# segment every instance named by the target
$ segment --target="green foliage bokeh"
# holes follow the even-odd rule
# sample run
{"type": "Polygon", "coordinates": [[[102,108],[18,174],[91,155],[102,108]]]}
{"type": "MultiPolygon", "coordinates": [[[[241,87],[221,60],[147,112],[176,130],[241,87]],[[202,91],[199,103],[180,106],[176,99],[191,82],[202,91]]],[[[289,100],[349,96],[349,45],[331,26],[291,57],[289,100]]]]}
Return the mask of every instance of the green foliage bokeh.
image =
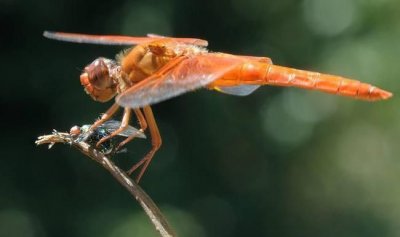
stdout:
{"type": "MultiPolygon", "coordinates": [[[[254,0],[190,1],[182,0],[154,1],[95,1],[59,0],[22,1],[4,0],[0,2],[0,15],[2,24],[1,51],[2,92],[0,96],[2,125],[0,171],[0,236],[158,236],[135,201],[102,169],[70,147],[57,145],[50,150],[35,146],[34,141],[37,136],[55,129],[67,131],[73,125],[91,123],[112,104],[95,103],[84,92],[79,82],[79,74],[84,66],[99,56],[112,57],[124,48],[73,44],[48,40],[42,37],[43,30],[104,34],[143,35],[153,33],[182,37],[195,37],[209,40],[210,50],[239,54],[271,57],[275,64],[341,75],[365,81],[394,92],[395,97],[388,101],[371,103],[291,88],[263,87],[249,97],[235,97],[204,90],[197,91],[155,105],[154,110],[163,138],[163,145],[140,183],[160,207],[181,236],[399,236],[400,214],[400,170],[399,153],[400,112],[398,108],[400,37],[400,2],[396,0],[293,0],[271,1],[254,0]]],[[[114,161],[127,168],[144,155],[151,145],[148,140],[137,140],[128,145],[129,153],[115,156],[114,161]]]]}

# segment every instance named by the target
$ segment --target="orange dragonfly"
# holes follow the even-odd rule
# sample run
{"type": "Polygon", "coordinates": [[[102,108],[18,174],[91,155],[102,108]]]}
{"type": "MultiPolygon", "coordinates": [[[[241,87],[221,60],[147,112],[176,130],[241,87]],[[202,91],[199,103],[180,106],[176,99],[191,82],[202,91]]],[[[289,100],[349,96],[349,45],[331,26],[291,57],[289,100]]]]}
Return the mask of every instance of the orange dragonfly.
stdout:
{"type": "MultiPolygon", "coordinates": [[[[128,128],[132,110],[137,116],[142,133],[148,126],[152,140],[152,148],[140,161],[127,171],[130,176],[137,168],[141,167],[136,179],[138,183],[154,155],[161,145],[162,140],[150,106],[154,104],[196,89],[205,88],[233,95],[242,96],[249,95],[262,85],[268,85],[294,87],[321,91],[332,94],[370,101],[386,99],[392,97],[391,93],[369,84],[337,76],[273,65],[271,59],[266,57],[243,56],[216,52],[209,52],[206,48],[208,43],[206,40],[190,38],[174,38],[151,34],[146,37],[136,37],[113,35],[94,35],[54,32],[45,31],[44,36],[51,39],[79,43],[135,46],[117,55],[116,60],[108,59],[101,57],[87,65],[80,76],[80,80],[87,93],[96,101],[105,102],[116,96],[115,103],[108,109],[105,114],[90,127],[92,131],[108,120],[115,114],[119,107],[123,107],[124,111],[121,126],[109,135],[99,140],[97,146],[122,132],[128,128]]],[[[118,149],[136,137],[138,132],[127,138],[118,145],[118,149]]]]}

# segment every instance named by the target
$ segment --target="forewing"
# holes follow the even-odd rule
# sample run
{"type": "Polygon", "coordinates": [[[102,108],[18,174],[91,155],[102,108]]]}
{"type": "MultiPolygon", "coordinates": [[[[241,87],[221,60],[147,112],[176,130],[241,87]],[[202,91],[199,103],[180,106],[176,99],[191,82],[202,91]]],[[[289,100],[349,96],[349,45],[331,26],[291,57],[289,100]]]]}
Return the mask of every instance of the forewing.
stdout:
{"type": "MultiPolygon", "coordinates": [[[[146,79],[138,83],[117,97],[116,102],[123,107],[138,108],[157,103],[193,90],[203,87],[222,76],[244,61],[238,57],[228,57],[223,54],[213,53],[208,54],[193,56],[183,60],[171,69],[162,75],[146,79]]],[[[163,68],[160,69],[162,72],[163,68]]]]}
{"type": "Polygon", "coordinates": [[[173,38],[166,36],[161,35],[157,34],[149,33],[148,32],[147,37],[158,39],[163,39],[167,38],[169,39],[173,39],[180,42],[185,43],[192,44],[200,46],[204,46],[204,47],[208,45],[208,41],[203,39],[191,38],[173,38]],[[180,39],[183,39],[188,41],[186,42],[182,42],[180,39]],[[189,41],[191,41],[192,42],[187,42],[189,41]]]}
{"type": "Polygon", "coordinates": [[[170,39],[179,42],[188,44],[192,44],[202,46],[207,46],[207,41],[199,39],[189,38],[179,38],[161,37],[163,36],[158,37],[154,36],[155,37],[137,37],[118,35],[94,35],[73,33],[53,32],[45,31],[43,34],[45,37],[50,39],[69,42],[78,43],[98,44],[107,45],[129,45],[129,46],[148,43],[161,39],[170,39]]]}

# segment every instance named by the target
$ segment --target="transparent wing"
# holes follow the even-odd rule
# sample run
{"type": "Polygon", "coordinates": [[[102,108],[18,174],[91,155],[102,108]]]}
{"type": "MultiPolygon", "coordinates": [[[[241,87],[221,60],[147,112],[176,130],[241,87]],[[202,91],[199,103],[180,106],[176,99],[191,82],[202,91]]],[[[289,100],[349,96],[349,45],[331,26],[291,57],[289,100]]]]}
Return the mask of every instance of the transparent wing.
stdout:
{"type": "Polygon", "coordinates": [[[118,35],[94,35],[73,33],[55,32],[44,31],[43,36],[50,39],[69,42],[78,43],[98,44],[107,45],[129,45],[129,46],[141,44],[148,43],[155,41],[159,39],[170,39],[181,43],[192,44],[200,46],[207,46],[208,42],[204,40],[192,38],[174,38],[159,36],[152,35],[151,37],[137,37],[118,35]]]}
{"type": "Polygon", "coordinates": [[[128,128],[122,132],[118,134],[118,135],[126,137],[128,137],[134,134],[137,134],[136,137],[145,139],[146,137],[146,135],[142,132],[135,128],[131,126],[128,126],[128,128]]]}
{"type": "Polygon", "coordinates": [[[154,38],[165,38],[168,36],[165,36],[157,34],[151,33],[149,33],[148,32],[147,37],[154,38]]]}
{"type": "Polygon", "coordinates": [[[249,95],[259,88],[261,86],[259,85],[239,85],[241,86],[223,87],[218,87],[217,90],[226,94],[234,95],[239,96],[245,96],[249,95]]]}
{"type": "MultiPolygon", "coordinates": [[[[174,38],[167,36],[165,36],[157,34],[152,33],[148,33],[147,36],[147,37],[151,38],[160,39],[177,39],[183,39],[181,38],[174,38]]],[[[206,46],[208,45],[208,41],[203,39],[189,38],[190,39],[195,41],[190,44],[192,44],[200,46],[206,46]]],[[[180,40],[176,40],[178,41],[180,40]]]]}
{"type": "MultiPolygon", "coordinates": [[[[245,96],[249,95],[259,88],[261,86],[259,85],[238,85],[240,86],[221,87],[217,87],[214,89],[216,89],[220,92],[231,95],[241,96],[245,96]]],[[[233,56],[242,58],[243,60],[248,61],[255,61],[259,62],[272,64],[272,60],[270,58],[266,57],[251,56],[243,55],[233,55],[233,56]]]]}
{"type": "MultiPolygon", "coordinates": [[[[116,130],[121,126],[121,122],[116,120],[108,120],[101,125],[102,128],[107,129],[110,133],[116,130]]],[[[127,137],[136,133],[138,134],[137,137],[142,138],[146,138],[145,134],[137,129],[129,125],[127,129],[117,135],[127,137]]]]}
{"type": "MultiPolygon", "coordinates": [[[[203,87],[222,76],[242,63],[244,61],[239,57],[228,57],[223,54],[213,53],[208,53],[210,54],[199,55],[187,58],[178,63],[165,73],[159,76],[151,77],[140,82],[121,94],[116,98],[116,102],[123,107],[138,108],[157,103],[193,90],[203,87]]],[[[171,64],[175,64],[172,60],[171,64]]],[[[168,68],[168,64],[164,66],[168,68]]],[[[174,60],[181,60],[178,58],[174,60]]]]}

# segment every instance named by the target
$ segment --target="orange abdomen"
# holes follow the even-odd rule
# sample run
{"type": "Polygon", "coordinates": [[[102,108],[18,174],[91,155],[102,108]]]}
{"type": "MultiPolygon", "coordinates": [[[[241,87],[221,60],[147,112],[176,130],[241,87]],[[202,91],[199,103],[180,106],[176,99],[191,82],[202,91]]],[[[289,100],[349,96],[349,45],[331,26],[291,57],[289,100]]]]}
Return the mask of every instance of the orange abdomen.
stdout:
{"type": "Polygon", "coordinates": [[[392,93],[383,90],[369,84],[358,81],[337,76],[308,71],[289,68],[266,63],[252,62],[246,62],[240,66],[225,75],[221,78],[211,84],[211,86],[219,87],[245,85],[269,85],[293,87],[322,91],[323,92],[360,99],[373,101],[376,100],[386,99],[392,96],[392,93]]]}

